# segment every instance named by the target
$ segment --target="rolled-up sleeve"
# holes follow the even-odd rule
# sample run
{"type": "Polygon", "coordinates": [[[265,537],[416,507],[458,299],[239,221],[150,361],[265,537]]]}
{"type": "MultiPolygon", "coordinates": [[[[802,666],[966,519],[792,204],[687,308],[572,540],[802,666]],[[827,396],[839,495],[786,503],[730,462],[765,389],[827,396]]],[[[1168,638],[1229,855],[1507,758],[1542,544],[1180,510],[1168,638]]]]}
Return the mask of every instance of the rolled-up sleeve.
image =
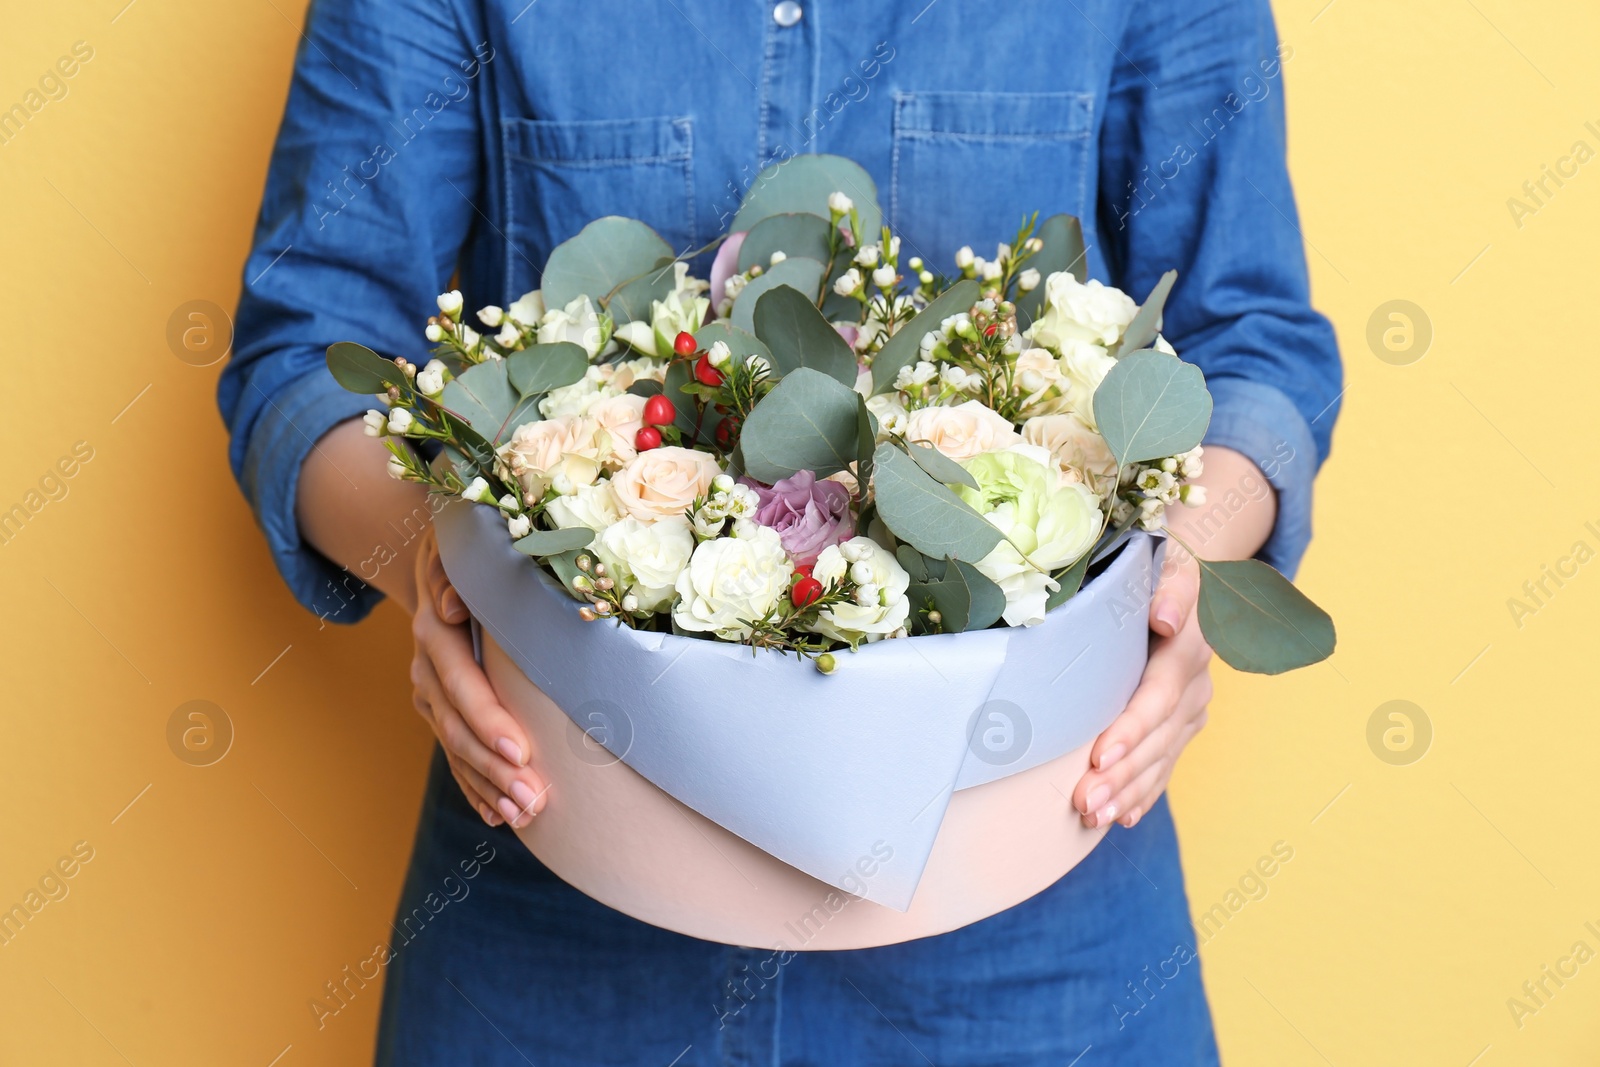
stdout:
{"type": "Polygon", "coordinates": [[[1168,268],[1181,273],[1165,309],[1163,331],[1182,356],[1204,370],[1215,407],[1205,443],[1236,449],[1256,462],[1278,495],[1277,525],[1259,557],[1292,576],[1311,537],[1312,482],[1327,454],[1342,392],[1342,371],[1333,327],[1310,304],[1304,244],[1286,164],[1283,75],[1284,63],[1267,0],[1144,0],[1134,5],[1121,42],[1101,132],[1101,191],[1098,227],[1118,285],[1140,299],[1168,268]]]}
{"type": "Polygon", "coordinates": [[[218,402],[230,434],[230,464],[268,540],[275,562],[294,595],[307,608],[334,621],[355,622],[369,611],[380,595],[302,541],[294,509],[301,466],[329,429],[373,406],[376,401],[342,391],[325,368],[324,350],[335,341],[358,341],[387,355],[426,358],[420,323],[451,276],[473,216],[480,156],[478,100],[489,52],[464,34],[450,4],[428,0],[315,0],[310,11],[270,169],[236,317],[234,355],[219,379],[218,402]]]}

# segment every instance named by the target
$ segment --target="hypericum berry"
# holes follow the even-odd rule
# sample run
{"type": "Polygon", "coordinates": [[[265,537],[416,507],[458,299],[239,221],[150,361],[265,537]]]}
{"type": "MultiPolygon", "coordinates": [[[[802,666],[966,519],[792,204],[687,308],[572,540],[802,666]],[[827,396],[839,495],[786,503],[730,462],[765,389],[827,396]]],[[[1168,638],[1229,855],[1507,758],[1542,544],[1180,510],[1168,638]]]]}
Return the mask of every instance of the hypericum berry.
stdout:
{"type": "Polygon", "coordinates": [[[674,351],[681,356],[692,355],[698,348],[697,342],[691,333],[684,331],[678,333],[674,341],[674,351]]]}
{"type": "Polygon", "coordinates": [[[732,443],[734,434],[738,427],[740,421],[734,417],[728,417],[719,422],[715,431],[715,438],[719,446],[727,449],[732,443]]]}
{"type": "Polygon", "coordinates": [[[662,442],[662,436],[659,430],[653,426],[645,426],[636,432],[634,444],[637,452],[642,452],[652,450],[661,446],[662,442]]]}
{"type": "Polygon", "coordinates": [[[675,419],[677,414],[674,403],[666,396],[662,394],[656,394],[648,399],[643,410],[643,421],[649,426],[661,426],[671,424],[675,419]]]}
{"type": "Polygon", "coordinates": [[[796,564],[794,568],[795,572],[803,577],[812,577],[814,570],[814,564],[796,564]]]}
{"type": "Polygon", "coordinates": [[[820,599],[823,594],[823,587],[820,581],[808,575],[799,578],[791,588],[791,600],[795,607],[804,608],[820,599]]]}
{"type": "Polygon", "coordinates": [[[984,333],[986,337],[992,337],[998,331],[998,324],[992,323],[985,328],[984,333]]]}
{"type": "MultiPolygon", "coordinates": [[[[720,386],[724,380],[724,374],[716,368],[712,366],[707,356],[703,355],[694,363],[694,375],[697,381],[708,386],[720,386]]],[[[680,333],[680,338],[688,335],[680,333]]]]}

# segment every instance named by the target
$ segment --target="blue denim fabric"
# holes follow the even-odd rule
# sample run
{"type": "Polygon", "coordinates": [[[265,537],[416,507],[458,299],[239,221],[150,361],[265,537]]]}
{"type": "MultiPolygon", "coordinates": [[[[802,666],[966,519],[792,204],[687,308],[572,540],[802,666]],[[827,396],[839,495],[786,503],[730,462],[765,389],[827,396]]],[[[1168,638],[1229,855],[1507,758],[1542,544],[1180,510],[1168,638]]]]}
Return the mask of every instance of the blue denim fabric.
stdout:
{"type": "Polygon", "coordinates": [[[1252,456],[1279,494],[1279,521],[1262,557],[1291,574],[1310,539],[1311,480],[1326,455],[1343,385],[1330,324],[1310,307],[1302,241],[1284,159],[1283,70],[1267,0],[1020,0],[1001,9],[971,0],[807,0],[793,25],[781,25],[771,0],[537,0],[314,0],[272,163],[236,323],[236,351],[219,384],[219,402],[232,437],[230,459],[290,587],[306,606],[335,621],[356,621],[377,595],[301,542],[292,513],[299,469],[317,438],[369,405],[339,389],[322,367],[331,342],[357,339],[391,356],[426,357],[420,325],[456,272],[470,307],[504,302],[534,287],[549,251],[597,215],[639,216],[685,251],[721,233],[761,165],[800,152],[832,152],[858,159],[875,178],[886,215],[911,253],[948,270],[957,247],[1006,239],[1026,211],[1075,213],[1084,220],[1091,272],[1142,298],[1166,268],[1180,270],[1163,329],[1185,358],[1204,368],[1217,405],[1209,439],[1252,456]]]}
{"type": "Polygon", "coordinates": [[[872,950],[781,953],[716,945],[664,931],[619,914],[566,885],[528,853],[507,829],[487,829],[463,800],[442,757],[436,755],[414,854],[388,949],[355,966],[368,980],[386,972],[377,1061],[383,1067],[756,1067],[1059,1067],[1113,1064],[1119,1067],[1204,1067],[1218,1063],[1169,810],[1163,800],[1131,831],[1114,827],[1108,840],[1054,886],[1006,912],[945,935],[872,950]]]}

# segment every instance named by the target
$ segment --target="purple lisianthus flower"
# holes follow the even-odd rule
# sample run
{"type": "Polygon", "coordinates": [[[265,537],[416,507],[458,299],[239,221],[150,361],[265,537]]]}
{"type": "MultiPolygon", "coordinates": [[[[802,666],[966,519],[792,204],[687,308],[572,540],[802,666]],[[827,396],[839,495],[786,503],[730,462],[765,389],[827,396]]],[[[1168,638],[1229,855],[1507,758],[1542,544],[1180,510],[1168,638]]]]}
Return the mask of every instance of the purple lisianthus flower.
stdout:
{"type": "Polygon", "coordinates": [[[837,482],[817,479],[813,472],[802,470],[767,487],[747,478],[742,481],[754,489],[760,501],[754,521],[778,532],[783,547],[797,565],[808,566],[814,564],[822,550],[847,540],[854,535],[854,520],[850,511],[851,493],[845,486],[837,482]]]}

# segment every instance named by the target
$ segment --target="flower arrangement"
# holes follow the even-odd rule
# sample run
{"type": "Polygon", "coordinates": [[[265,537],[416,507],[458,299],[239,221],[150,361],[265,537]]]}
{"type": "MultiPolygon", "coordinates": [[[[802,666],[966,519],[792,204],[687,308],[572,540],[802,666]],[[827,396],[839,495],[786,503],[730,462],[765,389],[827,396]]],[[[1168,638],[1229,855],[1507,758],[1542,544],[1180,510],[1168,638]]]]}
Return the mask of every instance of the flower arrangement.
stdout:
{"type": "MultiPolygon", "coordinates": [[[[680,256],[642,222],[612,216],[595,221],[551,253],[539,290],[467,317],[460,292],[443,293],[425,332],[435,351],[423,366],[345,342],[329,348],[328,367],[343,386],[386,402],[366,415],[367,431],[388,445],[392,474],[500,511],[516,549],[555,575],[584,619],[798,653],[829,673],[839,650],[919,635],[1037,624],[1072,595],[1133,529],[1163,530],[1168,507],[1201,504],[1202,439],[1212,407],[1200,370],[1180,360],[1158,331],[1173,272],[1142,303],[1087,276],[1081,226],[1071,217],[1031,218],[988,260],[962,248],[950,276],[909,255],[883,221],[866,172],[838,156],[799,156],[765,172],[718,243],[680,256]],[[707,280],[691,276],[689,261],[716,249],[707,280]]],[[[1214,648],[1236,668],[1274,673],[1321,660],[1333,651],[1329,618],[1264,563],[1202,563],[1200,622],[1214,648]]]]}

